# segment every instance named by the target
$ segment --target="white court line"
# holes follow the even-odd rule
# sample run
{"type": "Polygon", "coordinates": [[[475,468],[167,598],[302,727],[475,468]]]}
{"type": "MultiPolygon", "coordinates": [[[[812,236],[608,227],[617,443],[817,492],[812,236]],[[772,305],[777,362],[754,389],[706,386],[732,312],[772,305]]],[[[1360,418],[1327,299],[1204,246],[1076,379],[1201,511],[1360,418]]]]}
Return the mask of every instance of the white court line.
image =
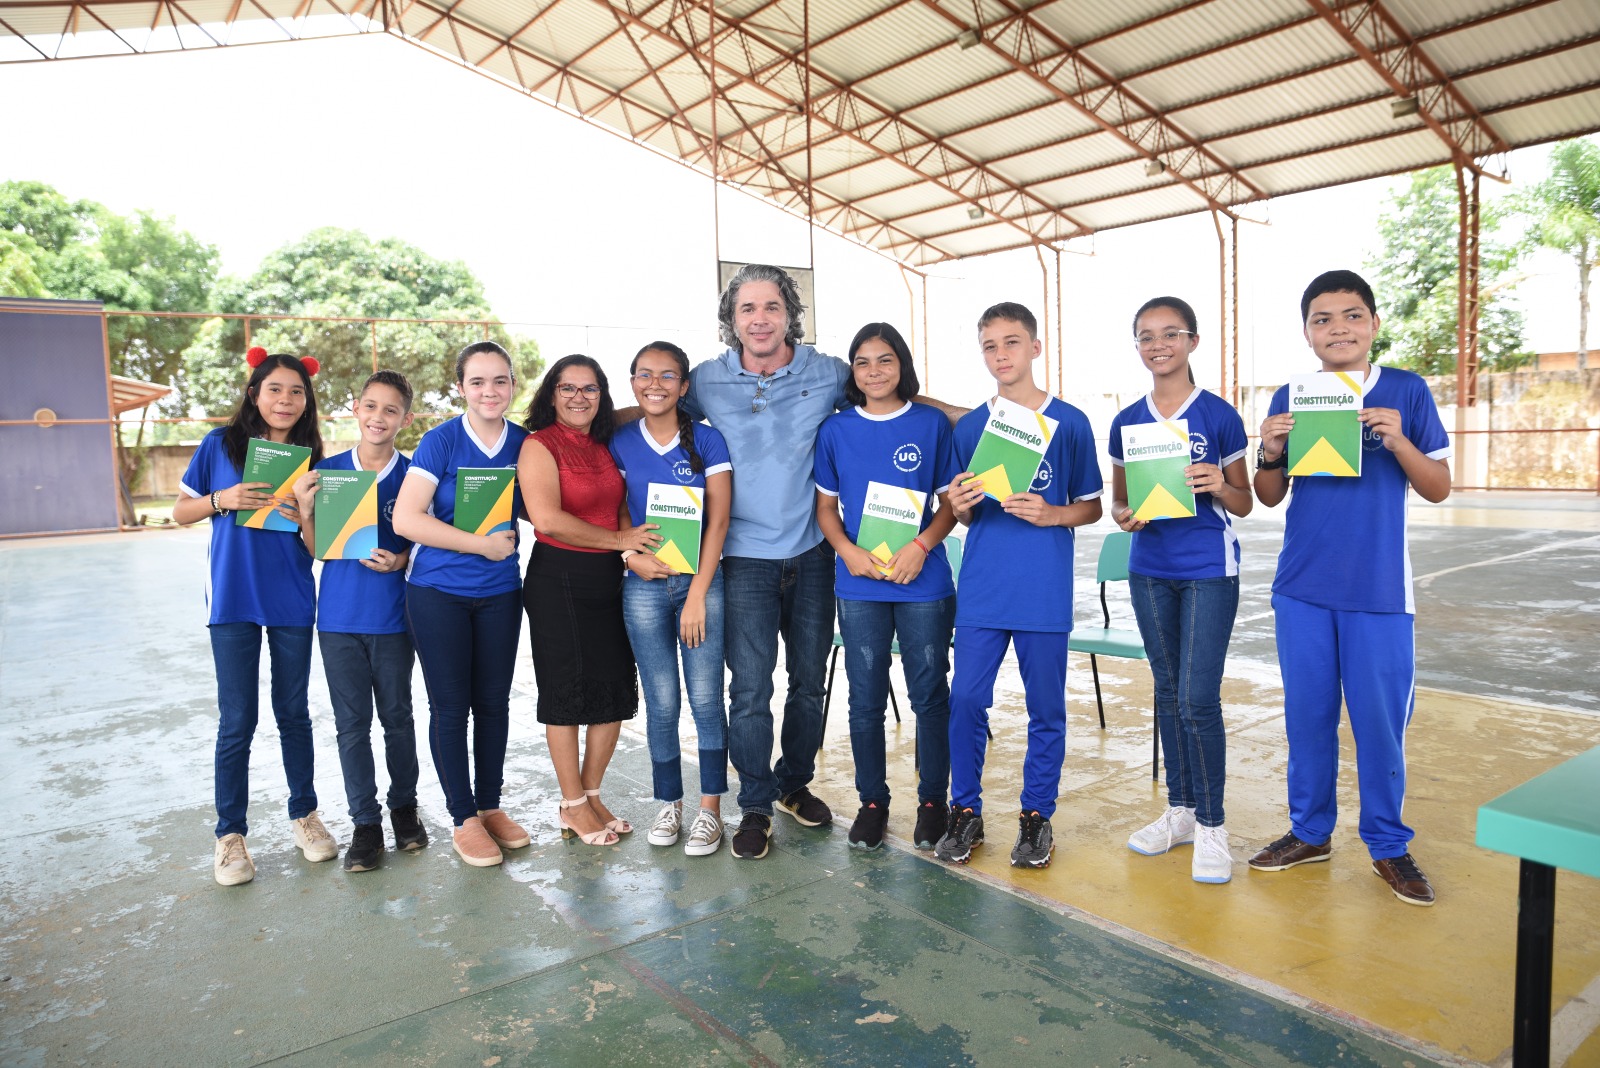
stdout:
{"type": "MultiPolygon", "coordinates": [[[[1549,1065],[1553,1068],[1563,1068],[1586,1039],[1600,1027],[1600,977],[1596,977],[1586,988],[1554,1014],[1550,1026],[1549,1065]]],[[[1513,1051],[1507,1049],[1494,1063],[1495,1068],[1511,1068],[1513,1051]]]]}

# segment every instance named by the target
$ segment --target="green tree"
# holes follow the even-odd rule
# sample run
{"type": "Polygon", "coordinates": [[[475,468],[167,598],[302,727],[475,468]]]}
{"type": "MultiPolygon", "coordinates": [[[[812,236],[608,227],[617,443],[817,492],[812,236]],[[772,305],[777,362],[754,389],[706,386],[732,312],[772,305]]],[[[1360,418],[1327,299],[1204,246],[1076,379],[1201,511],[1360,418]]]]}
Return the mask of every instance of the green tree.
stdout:
{"type": "MultiPolygon", "coordinates": [[[[428,323],[352,323],[332,321],[341,318],[463,320],[496,320],[479,282],[463,262],[438,260],[399,239],[373,239],[359,231],[323,227],[269,254],[247,280],[225,279],[217,288],[218,310],[252,316],[294,316],[306,318],[250,320],[249,344],[315,358],[322,366],[314,381],[320,411],[330,415],[348,411],[353,398],[376,364],[405,374],[416,392],[415,408],[422,412],[452,410],[448,396],[454,381],[454,355],[464,344],[489,336],[512,351],[521,381],[532,380],[542,364],[532,340],[512,337],[497,321],[490,327],[428,323]]],[[[183,386],[186,403],[213,415],[223,415],[236,407],[245,373],[245,325],[239,320],[208,321],[186,356],[183,386]]],[[[413,444],[424,428],[420,423],[399,439],[404,447],[413,444]]]]}
{"type": "Polygon", "coordinates": [[[1577,346],[1577,364],[1580,369],[1587,367],[1587,332],[1590,307],[1589,293],[1592,270],[1600,265],[1600,143],[1584,138],[1560,142],[1551,151],[1549,172],[1545,179],[1530,189],[1518,206],[1531,217],[1530,235],[1535,243],[1570,256],[1577,264],[1579,279],[1579,312],[1577,346]]]}
{"type": "MultiPolygon", "coordinates": [[[[1380,299],[1381,331],[1373,347],[1373,358],[1429,375],[1452,374],[1456,369],[1458,312],[1458,201],[1453,170],[1446,166],[1411,173],[1409,183],[1394,192],[1378,221],[1383,251],[1366,265],[1380,299]]],[[[1496,238],[1501,212],[1486,204],[1480,221],[1479,361],[1483,371],[1511,369],[1528,361],[1520,312],[1504,299],[1519,249],[1496,238]]]]}

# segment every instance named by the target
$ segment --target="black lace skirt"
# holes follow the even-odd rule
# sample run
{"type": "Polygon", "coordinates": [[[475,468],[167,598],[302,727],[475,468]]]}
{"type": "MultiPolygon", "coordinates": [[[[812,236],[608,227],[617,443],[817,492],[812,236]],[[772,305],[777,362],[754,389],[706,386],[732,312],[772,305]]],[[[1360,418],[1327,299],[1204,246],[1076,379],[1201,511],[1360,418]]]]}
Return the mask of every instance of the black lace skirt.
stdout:
{"type": "Polygon", "coordinates": [[[578,552],[538,542],[532,548],[523,591],[538,693],[536,714],[539,722],[548,725],[590,725],[634,718],[638,707],[638,687],[635,664],[622,613],[622,570],[617,553],[578,552]]]}

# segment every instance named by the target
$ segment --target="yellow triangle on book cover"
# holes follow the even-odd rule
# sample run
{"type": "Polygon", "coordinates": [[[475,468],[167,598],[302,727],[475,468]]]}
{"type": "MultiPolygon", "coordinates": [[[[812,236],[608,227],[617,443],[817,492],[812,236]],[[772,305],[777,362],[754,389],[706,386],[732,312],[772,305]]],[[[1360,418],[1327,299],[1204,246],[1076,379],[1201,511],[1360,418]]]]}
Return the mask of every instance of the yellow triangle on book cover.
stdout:
{"type": "Polygon", "coordinates": [[[1287,473],[1292,476],[1314,475],[1357,476],[1356,471],[1324,436],[1319,439],[1301,458],[1299,462],[1287,473]]]}
{"type": "Polygon", "coordinates": [[[988,471],[980,473],[976,476],[983,485],[984,492],[1002,501],[1013,495],[1013,490],[1003,465],[997,465],[988,471]]]}
{"type": "Polygon", "coordinates": [[[1168,490],[1162,485],[1157,483],[1134,514],[1137,519],[1146,520],[1185,517],[1192,517],[1195,513],[1183,504],[1168,490]]]}
{"type": "Polygon", "coordinates": [[[871,550],[871,554],[886,564],[891,560],[892,556],[886,542],[881,542],[878,546],[871,550]]]}
{"type": "Polygon", "coordinates": [[[695,574],[694,570],[674,541],[669,540],[656,550],[654,555],[665,564],[680,574],[695,574]]]}

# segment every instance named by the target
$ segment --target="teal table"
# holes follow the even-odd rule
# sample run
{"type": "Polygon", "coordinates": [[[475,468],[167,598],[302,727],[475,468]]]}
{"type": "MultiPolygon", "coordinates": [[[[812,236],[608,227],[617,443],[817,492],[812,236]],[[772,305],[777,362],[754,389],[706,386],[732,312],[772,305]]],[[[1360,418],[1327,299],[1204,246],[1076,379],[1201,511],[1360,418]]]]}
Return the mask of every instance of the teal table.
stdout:
{"type": "Polygon", "coordinates": [[[1520,870],[1513,1060],[1515,1068],[1548,1065],[1555,885],[1556,867],[1600,878],[1600,746],[1543,773],[1478,809],[1476,843],[1481,847],[1521,858],[1520,870]]]}

